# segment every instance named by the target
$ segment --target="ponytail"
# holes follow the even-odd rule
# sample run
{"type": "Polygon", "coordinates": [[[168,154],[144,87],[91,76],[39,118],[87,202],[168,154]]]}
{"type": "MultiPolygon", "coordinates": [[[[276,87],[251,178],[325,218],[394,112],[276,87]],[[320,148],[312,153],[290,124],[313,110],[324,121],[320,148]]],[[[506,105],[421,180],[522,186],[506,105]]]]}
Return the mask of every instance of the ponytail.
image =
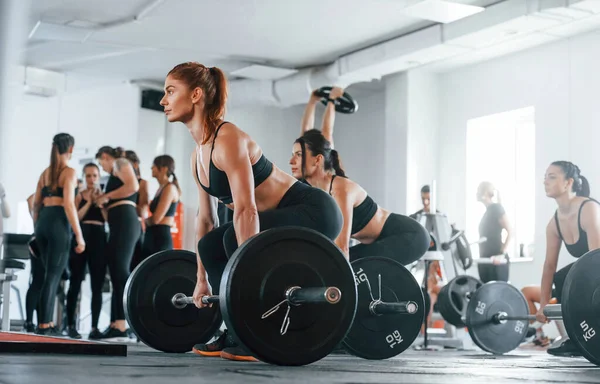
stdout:
{"type": "Polygon", "coordinates": [[[125,158],[126,156],[126,152],[123,147],[118,147],[114,148],[109,146],[102,146],[97,152],[95,158],[97,159],[101,158],[101,154],[106,154],[115,159],[121,158],[125,158]]]}
{"type": "Polygon", "coordinates": [[[589,197],[590,195],[590,186],[588,181],[586,177],[579,175],[580,183],[579,187],[576,192],[576,196],[589,197]]]}
{"type": "Polygon", "coordinates": [[[52,145],[49,172],[50,186],[50,190],[54,192],[58,185],[58,180],[60,171],[59,154],[58,147],[54,142],[52,145]]]}
{"type": "Polygon", "coordinates": [[[204,116],[204,124],[211,134],[204,137],[205,142],[203,143],[204,145],[216,130],[218,122],[224,117],[227,98],[227,80],[222,70],[216,67],[213,67],[208,70],[212,76],[214,87],[214,93],[211,98],[205,99],[204,116]]]}
{"type": "Polygon", "coordinates": [[[170,174],[171,175],[173,179],[172,183],[175,185],[179,193],[181,199],[181,197],[182,192],[180,186],[178,182],[178,180],[174,172],[170,174]]]}
{"type": "Polygon", "coordinates": [[[51,153],[49,172],[50,184],[50,188],[53,193],[58,186],[58,181],[61,170],[60,165],[60,156],[66,153],[73,148],[75,142],[73,136],[67,133],[59,133],[54,136],[52,144],[51,153]]]}
{"type": "Polygon", "coordinates": [[[342,177],[346,177],[345,171],[342,169],[340,165],[339,154],[336,150],[332,149],[330,153],[331,157],[331,163],[336,175],[342,177]]]}

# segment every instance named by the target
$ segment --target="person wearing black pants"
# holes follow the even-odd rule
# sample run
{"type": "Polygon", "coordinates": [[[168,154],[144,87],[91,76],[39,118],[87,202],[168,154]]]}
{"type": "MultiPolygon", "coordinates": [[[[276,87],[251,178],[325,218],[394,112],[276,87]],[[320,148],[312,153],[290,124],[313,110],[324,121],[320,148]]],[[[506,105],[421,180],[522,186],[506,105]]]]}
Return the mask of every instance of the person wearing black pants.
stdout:
{"type": "Polygon", "coordinates": [[[138,262],[158,252],[173,249],[173,242],[171,234],[171,228],[175,222],[174,218],[181,194],[181,192],[177,178],[175,174],[175,163],[172,157],[168,155],[161,155],[154,159],[152,168],[152,176],[156,178],[159,183],[159,188],[149,206],[152,215],[145,220],[146,228],[146,234],[144,238],[143,253],[143,259],[138,262]]]}
{"type": "Polygon", "coordinates": [[[85,252],[81,254],[72,253],[69,260],[70,280],[66,307],[67,333],[69,337],[77,339],[82,338],[77,329],[77,324],[75,316],[78,298],[81,291],[81,285],[86,273],[86,266],[88,267],[90,275],[92,296],[91,301],[91,315],[92,329],[88,337],[90,339],[101,339],[101,334],[98,328],[98,322],[102,305],[102,289],[106,273],[106,257],[105,253],[106,239],[106,233],[104,227],[106,213],[93,202],[101,193],[99,185],[100,171],[96,164],[88,163],[83,170],[87,188],[76,197],[76,203],[78,207],[78,214],[87,248],[85,252]]]}
{"type": "Polygon", "coordinates": [[[329,142],[320,131],[314,129],[305,132],[294,144],[292,157],[290,161],[293,175],[299,179],[303,178],[310,185],[326,192],[334,198],[341,210],[345,222],[340,233],[335,242],[351,261],[373,256],[381,256],[390,258],[404,265],[410,264],[422,257],[429,247],[430,237],[426,229],[415,220],[406,216],[390,212],[379,206],[360,185],[346,177],[345,172],[341,167],[337,151],[332,148],[329,142]],[[358,240],[359,244],[349,247],[350,238],[358,240]]]}
{"type": "Polygon", "coordinates": [[[140,235],[136,242],[130,268],[132,272],[138,264],[144,259],[144,254],[143,247],[146,230],[145,221],[148,215],[149,201],[149,195],[148,182],[141,177],[140,164],[140,159],[134,150],[127,150],[125,153],[125,157],[132,165],[138,181],[139,189],[136,204],[136,209],[141,226],[140,235]]]}
{"type": "Polygon", "coordinates": [[[82,253],[85,249],[85,243],[79,223],[75,203],[75,196],[77,192],[77,178],[74,169],[70,168],[67,164],[72,155],[74,144],[74,139],[70,134],[60,133],[53,137],[50,166],[40,175],[34,199],[34,218],[35,236],[40,252],[40,259],[45,267],[44,274],[44,281],[40,292],[37,335],[61,336],[61,334],[54,326],[52,320],[58,285],[68,262],[71,243],[72,230],[75,235],[76,243],[75,252],[82,253]]]}
{"type": "MultiPolygon", "coordinates": [[[[302,184],[276,166],[265,157],[259,145],[250,136],[235,125],[224,120],[227,96],[227,83],[224,73],[217,67],[209,68],[193,61],[175,66],[169,73],[165,81],[165,95],[160,103],[164,108],[169,122],[183,122],[197,144],[191,160],[193,175],[199,194],[199,207],[196,222],[198,245],[197,281],[193,296],[194,304],[200,308],[206,306],[201,302],[202,297],[218,290],[218,282],[227,261],[225,231],[235,228],[235,244],[241,244],[261,231],[273,227],[284,225],[304,226],[320,232],[331,239],[337,237],[341,227],[341,214],[334,200],[325,193],[302,184]],[[215,229],[217,213],[217,199],[235,211],[233,221],[215,229]]],[[[201,356],[220,356],[224,358],[243,361],[257,361],[226,332],[213,342],[194,346],[193,351],[201,356]]]]}
{"type": "Polygon", "coordinates": [[[124,151],[120,148],[113,148],[105,146],[100,148],[96,155],[103,169],[110,174],[106,185],[104,194],[96,198],[96,204],[107,209],[107,220],[110,232],[105,254],[113,289],[111,303],[111,324],[102,335],[103,339],[123,338],[128,339],[123,302],[123,295],[125,286],[130,273],[130,267],[135,245],[139,238],[141,227],[136,207],[139,184],[132,166],[130,162],[124,158],[124,151]]]}
{"type": "Polygon", "coordinates": [[[479,254],[480,258],[492,258],[492,262],[496,260],[503,262],[496,264],[478,264],[478,269],[480,280],[484,283],[491,281],[503,281],[508,282],[509,278],[509,262],[504,263],[505,254],[510,242],[513,237],[513,232],[504,208],[499,202],[499,193],[490,182],[483,182],[478,186],[476,198],[486,207],[486,211],[481,220],[479,226],[479,234],[480,238],[484,237],[488,240],[479,244],[479,254]],[[504,231],[506,233],[505,240],[501,239],[504,231]]]}

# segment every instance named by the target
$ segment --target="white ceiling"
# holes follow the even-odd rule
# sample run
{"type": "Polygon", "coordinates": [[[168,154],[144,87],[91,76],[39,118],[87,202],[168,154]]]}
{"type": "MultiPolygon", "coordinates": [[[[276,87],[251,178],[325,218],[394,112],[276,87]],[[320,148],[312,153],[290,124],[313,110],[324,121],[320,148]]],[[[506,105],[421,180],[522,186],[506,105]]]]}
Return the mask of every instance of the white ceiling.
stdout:
{"type": "MultiPolygon", "coordinates": [[[[30,31],[38,21],[75,26],[100,27],[86,42],[73,42],[30,39],[23,55],[23,64],[56,71],[115,77],[130,80],[140,79],[161,81],[168,70],[178,63],[192,60],[218,66],[230,72],[252,63],[256,63],[293,68],[299,68],[329,63],[341,56],[386,40],[432,25],[430,21],[403,16],[402,9],[419,0],[163,0],[139,21],[126,23],[108,28],[101,28],[103,24],[118,22],[132,18],[155,0],[32,0],[30,31]]],[[[452,0],[459,3],[487,6],[499,0],[452,0]]]]}

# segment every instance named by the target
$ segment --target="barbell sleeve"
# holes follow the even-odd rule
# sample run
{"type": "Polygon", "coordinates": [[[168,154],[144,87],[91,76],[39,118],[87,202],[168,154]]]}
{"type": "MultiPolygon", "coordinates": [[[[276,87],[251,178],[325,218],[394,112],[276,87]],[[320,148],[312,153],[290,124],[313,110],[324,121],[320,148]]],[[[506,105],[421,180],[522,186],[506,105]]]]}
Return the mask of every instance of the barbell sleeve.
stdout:
{"type": "Polygon", "coordinates": [[[543,310],[544,315],[550,320],[562,320],[562,309],[560,304],[553,304],[549,305],[546,305],[543,310]]]}
{"type": "MultiPolygon", "coordinates": [[[[194,303],[193,296],[187,296],[182,293],[178,293],[173,296],[171,301],[173,305],[177,308],[181,309],[186,307],[186,306],[194,303]]],[[[201,300],[203,304],[211,304],[219,302],[219,296],[212,295],[210,296],[203,296],[201,300]]]]}
{"type": "Polygon", "coordinates": [[[337,304],[341,299],[342,292],[336,287],[319,287],[303,288],[295,286],[288,289],[285,294],[290,304],[297,305],[305,303],[322,303],[337,304]]]}
{"type": "Polygon", "coordinates": [[[373,315],[394,314],[413,314],[417,312],[419,307],[417,303],[413,301],[393,302],[382,302],[377,300],[372,302],[369,306],[369,310],[373,315]]]}

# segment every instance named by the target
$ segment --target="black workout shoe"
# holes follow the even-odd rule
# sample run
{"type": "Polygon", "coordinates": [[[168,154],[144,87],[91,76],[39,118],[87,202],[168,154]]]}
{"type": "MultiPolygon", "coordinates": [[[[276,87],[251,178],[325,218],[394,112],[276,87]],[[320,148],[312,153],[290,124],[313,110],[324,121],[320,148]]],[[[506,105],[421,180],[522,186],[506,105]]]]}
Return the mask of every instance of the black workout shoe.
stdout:
{"type": "Polygon", "coordinates": [[[98,340],[102,339],[103,335],[102,331],[101,333],[97,328],[95,328],[89,333],[88,338],[90,340],[98,340]]]}
{"type": "Polygon", "coordinates": [[[232,347],[227,347],[223,349],[220,353],[220,358],[236,361],[243,361],[256,362],[260,360],[251,355],[251,353],[241,346],[234,346],[232,347]]]}
{"type": "Polygon", "coordinates": [[[111,328],[102,334],[102,339],[124,339],[124,341],[128,340],[129,338],[127,331],[120,331],[119,329],[115,328],[111,328]]]}
{"type": "Polygon", "coordinates": [[[532,327],[528,327],[528,330],[526,335],[525,338],[529,338],[535,336],[537,332],[536,328],[532,327]]]}
{"type": "Polygon", "coordinates": [[[35,333],[35,334],[43,336],[62,337],[64,336],[57,328],[53,327],[45,328],[41,328],[37,327],[35,333]]]}
{"type": "Polygon", "coordinates": [[[563,357],[574,357],[581,356],[580,352],[576,345],[569,339],[563,339],[565,340],[558,345],[559,346],[547,348],[547,352],[552,355],[563,357]]]}
{"type": "Polygon", "coordinates": [[[82,337],[78,332],[75,326],[69,326],[67,329],[67,336],[73,339],[81,339],[82,337]]]}
{"type": "Polygon", "coordinates": [[[221,351],[228,347],[233,347],[238,346],[228,334],[226,329],[222,334],[218,336],[215,340],[210,343],[204,344],[197,344],[193,347],[192,351],[199,355],[213,357],[217,357],[221,356],[221,351]]]}
{"type": "Polygon", "coordinates": [[[35,325],[33,323],[29,322],[25,322],[23,325],[23,330],[21,331],[28,333],[35,333],[36,329],[35,325]]]}

